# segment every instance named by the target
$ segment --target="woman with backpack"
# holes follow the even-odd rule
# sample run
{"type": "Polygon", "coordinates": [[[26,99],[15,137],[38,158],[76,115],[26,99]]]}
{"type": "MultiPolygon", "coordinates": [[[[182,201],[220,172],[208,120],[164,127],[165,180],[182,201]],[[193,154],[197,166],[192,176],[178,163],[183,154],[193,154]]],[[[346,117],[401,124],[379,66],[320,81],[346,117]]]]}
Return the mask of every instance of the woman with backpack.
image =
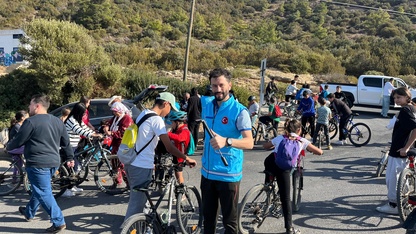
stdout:
{"type": "MultiPolygon", "coordinates": [[[[300,233],[300,231],[294,228],[292,221],[292,210],[290,196],[290,185],[291,173],[293,169],[293,163],[296,163],[302,151],[306,150],[318,155],[322,155],[323,151],[315,146],[309,141],[299,136],[302,130],[301,122],[295,119],[287,119],[284,126],[285,133],[274,138],[269,142],[266,143],[262,146],[266,149],[274,148],[273,152],[264,160],[265,170],[271,172],[275,177],[278,185],[282,207],[286,231],[287,234],[300,233]],[[291,156],[288,160],[287,156],[291,156]]],[[[269,177],[266,175],[265,183],[269,182],[269,177]]]]}
{"type": "Polygon", "coordinates": [[[280,107],[276,104],[278,103],[276,97],[271,97],[270,102],[270,104],[268,110],[269,110],[267,114],[260,117],[259,120],[261,122],[266,125],[268,125],[271,121],[273,125],[277,132],[278,129],[278,126],[280,121],[281,113],[280,107]]]}
{"type": "MultiPolygon", "coordinates": [[[[190,143],[191,138],[191,134],[185,121],[187,120],[187,113],[183,111],[179,111],[177,112],[171,111],[169,115],[168,114],[168,118],[172,123],[171,132],[168,133],[169,138],[175,146],[175,147],[179,149],[182,153],[187,154],[187,150],[190,143]]],[[[183,168],[181,166],[174,172],[179,184],[184,183],[182,172],[183,168]]],[[[178,164],[176,163],[181,163],[185,160],[182,158],[173,157],[173,163],[178,164]]]]}

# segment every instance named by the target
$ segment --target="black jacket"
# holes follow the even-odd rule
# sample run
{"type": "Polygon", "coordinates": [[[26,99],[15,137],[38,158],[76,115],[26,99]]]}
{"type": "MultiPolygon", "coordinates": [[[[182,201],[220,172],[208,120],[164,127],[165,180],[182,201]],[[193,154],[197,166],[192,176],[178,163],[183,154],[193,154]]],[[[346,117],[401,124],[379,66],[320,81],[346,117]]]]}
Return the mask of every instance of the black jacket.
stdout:
{"type": "Polygon", "coordinates": [[[202,110],[200,98],[196,95],[194,95],[189,98],[188,103],[187,113],[188,117],[188,122],[191,121],[191,122],[196,120],[201,119],[201,110],[202,110]]]}

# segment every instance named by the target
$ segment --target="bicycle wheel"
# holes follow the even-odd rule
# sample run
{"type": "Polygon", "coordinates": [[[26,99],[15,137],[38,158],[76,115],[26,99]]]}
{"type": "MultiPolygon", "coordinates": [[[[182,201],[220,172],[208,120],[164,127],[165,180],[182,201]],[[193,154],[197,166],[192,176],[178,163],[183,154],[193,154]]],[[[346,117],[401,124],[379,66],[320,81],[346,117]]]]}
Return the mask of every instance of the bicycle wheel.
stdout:
{"type": "MultiPolygon", "coordinates": [[[[123,182],[126,184],[117,185],[116,181],[118,176],[119,170],[119,166],[121,165],[117,165],[116,164],[114,168],[111,164],[112,170],[110,170],[110,168],[106,161],[107,160],[102,159],[98,164],[94,174],[94,179],[97,186],[100,190],[110,195],[120,194],[123,193],[128,190],[127,182],[125,181],[123,182]]],[[[107,156],[108,161],[110,164],[112,160],[117,159],[117,155],[109,155],[110,156],[107,156]]],[[[123,180],[126,180],[126,177],[125,179],[123,175],[123,180]]]]}
{"type": "Polygon", "coordinates": [[[182,233],[184,234],[193,233],[193,234],[200,233],[202,226],[202,221],[203,217],[201,209],[202,205],[201,197],[196,187],[190,186],[191,187],[186,187],[181,191],[177,193],[177,205],[176,203],[177,220],[182,233]]]}
{"type": "Polygon", "coordinates": [[[13,159],[8,157],[1,157],[0,160],[0,196],[8,195],[9,194],[13,192],[19,187],[22,182],[24,173],[23,172],[21,167],[15,163],[13,159]]]}
{"type": "Polygon", "coordinates": [[[256,132],[256,136],[254,138],[254,144],[256,145],[260,139],[262,134],[264,134],[263,131],[262,127],[262,123],[259,122],[257,128],[256,132]]]}
{"type": "MultiPolygon", "coordinates": [[[[61,165],[60,167],[51,178],[51,184],[52,192],[55,198],[55,199],[61,196],[70,185],[69,176],[69,174],[65,166],[61,165]]],[[[32,192],[31,189],[31,185],[29,180],[27,174],[25,174],[23,182],[24,183],[24,187],[26,191],[30,196],[32,192]]]]}
{"type": "Polygon", "coordinates": [[[324,137],[323,130],[321,130],[323,129],[319,130],[319,132],[317,136],[318,148],[322,149],[322,145],[323,145],[322,143],[324,139],[325,135],[324,137]]]}
{"type": "Polygon", "coordinates": [[[120,234],[161,234],[162,232],[162,228],[160,224],[156,221],[152,223],[152,218],[148,216],[141,213],[133,215],[126,220],[123,224],[123,228],[120,234]]]}
{"type": "Polygon", "coordinates": [[[244,197],[240,205],[238,213],[238,225],[239,229],[242,234],[254,233],[262,224],[264,220],[268,214],[268,209],[270,205],[271,201],[271,197],[272,191],[268,187],[263,184],[257,184],[248,191],[244,197]]]}
{"type": "Polygon", "coordinates": [[[363,123],[355,123],[349,130],[349,139],[353,145],[359,147],[368,144],[371,138],[371,130],[368,125],[367,125],[363,123]]]}
{"type": "Polygon", "coordinates": [[[382,151],[382,156],[378,164],[376,172],[376,177],[380,177],[385,169],[387,165],[388,159],[388,155],[389,151],[388,150],[386,151],[382,151]]]}
{"type": "Polygon", "coordinates": [[[300,207],[302,193],[303,187],[303,179],[302,168],[298,168],[293,172],[292,177],[292,211],[295,212],[299,211],[300,207]]]}
{"type": "Polygon", "coordinates": [[[397,185],[397,202],[399,214],[402,221],[406,220],[408,215],[412,212],[414,206],[408,203],[408,199],[409,195],[415,191],[415,175],[413,171],[408,168],[406,168],[401,172],[397,185]]]}
{"type": "Polygon", "coordinates": [[[329,136],[331,140],[337,135],[338,131],[338,127],[336,122],[332,119],[331,121],[330,119],[328,126],[328,130],[329,136]]]}
{"type": "Polygon", "coordinates": [[[277,136],[277,130],[273,127],[266,127],[265,131],[262,136],[265,141],[270,141],[275,137],[277,136]]]}

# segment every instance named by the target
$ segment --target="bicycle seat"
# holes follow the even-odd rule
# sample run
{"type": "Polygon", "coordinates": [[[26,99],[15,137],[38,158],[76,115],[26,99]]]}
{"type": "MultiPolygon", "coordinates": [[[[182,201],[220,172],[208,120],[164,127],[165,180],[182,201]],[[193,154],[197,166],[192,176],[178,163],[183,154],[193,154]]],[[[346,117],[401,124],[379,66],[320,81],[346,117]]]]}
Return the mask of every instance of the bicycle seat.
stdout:
{"type": "Polygon", "coordinates": [[[264,173],[268,175],[269,176],[273,176],[275,175],[271,172],[266,170],[265,170],[260,173],[264,173]]]}
{"type": "Polygon", "coordinates": [[[359,113],[352,113],[353,116],[359,116],[359,113]]]}
{"type": "Polygon", "coordinates": [[[410,156],[416,156],[416,149],[410,149],[407,153],[408,158],[410,156]]]}

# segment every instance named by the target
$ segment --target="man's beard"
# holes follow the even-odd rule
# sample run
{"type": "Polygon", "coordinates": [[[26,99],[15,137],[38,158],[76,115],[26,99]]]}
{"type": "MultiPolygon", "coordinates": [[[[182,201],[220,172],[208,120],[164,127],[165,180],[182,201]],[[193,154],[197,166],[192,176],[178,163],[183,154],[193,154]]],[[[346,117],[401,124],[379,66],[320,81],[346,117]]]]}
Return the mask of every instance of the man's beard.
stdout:
{"type": "Polygon", "coordinates": [[[218,101],[222,101],[226,98],[228,94],[225,94],[225,92],[216,92],[215,95],[215,100],[218,101]],[[217,94],[222,94],[222,98],[218,97],[217,98],[217,94]]]}

